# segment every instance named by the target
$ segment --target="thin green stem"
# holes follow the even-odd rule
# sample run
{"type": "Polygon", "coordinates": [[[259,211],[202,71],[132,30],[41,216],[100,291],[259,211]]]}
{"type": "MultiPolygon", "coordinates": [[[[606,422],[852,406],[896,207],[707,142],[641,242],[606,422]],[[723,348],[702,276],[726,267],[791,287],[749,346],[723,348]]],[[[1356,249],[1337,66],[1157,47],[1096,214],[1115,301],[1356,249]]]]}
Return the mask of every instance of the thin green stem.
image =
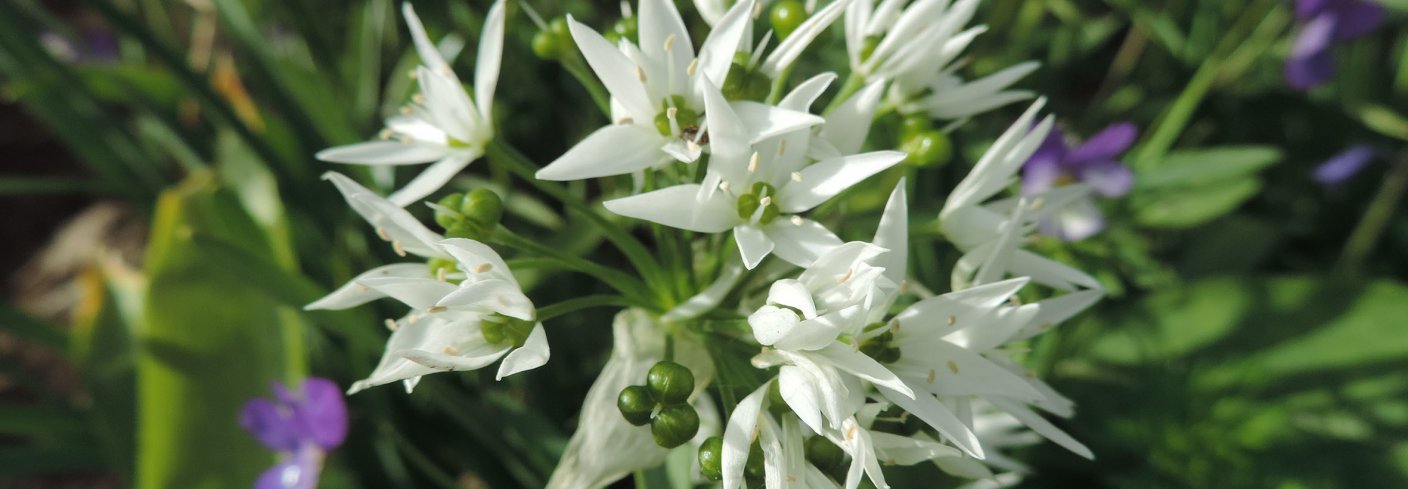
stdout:
{"type": "Polygon", "coordinates": [[[570,299],[543,307],[537,308],[537,321],[546,321],[574,312],[595,307],[607,307],[611,306],[630,307],[636,304],[622,296],[608,295],[589,295],[570,299]]]}
{"type": "Polygon", "coordinates": [[[634,277],[615,269],[604,266],[583,258],[564,253],[557,249],[517,235],[501,225],[489,239],[491,242],[525,251],[558,261],[563,267],[589,275],[602,281],[627,297],[632,297],[638,302],[647,302],[650,295],[646,286],[634,277]]]}
{"type": "Polygon", "coordinates": [[[608,241],[612,242],[627,258],[643,279],[654,290],[663,291],[662,272],[650,251],[637,239],[622,227],[611,221],[585,201],[555,183],[541,180],[534,176],[538,166],[509,145],[497,140],[488,145],[487,152],[491,160],[506,167],[512,172],[538,189],[580,213],[601,229],[608,241]]]}
{"type": "Polygon", "coordinates": [[[1362,273],[1363,265],[1393,216],[1408,186],[1408,152],[1404,152],[1396,161],[1383,181],[1382,185],[1347,241],[1336,268],[1336,274],[1343,278],[1356,278],[1362,273]]]}

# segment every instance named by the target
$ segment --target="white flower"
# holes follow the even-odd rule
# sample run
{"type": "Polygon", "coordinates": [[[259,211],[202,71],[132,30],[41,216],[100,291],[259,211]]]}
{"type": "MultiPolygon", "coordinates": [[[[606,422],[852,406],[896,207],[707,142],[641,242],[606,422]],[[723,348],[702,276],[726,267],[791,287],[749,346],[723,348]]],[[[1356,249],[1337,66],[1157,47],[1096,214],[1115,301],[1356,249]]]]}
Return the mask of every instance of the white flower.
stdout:
{"type": "Polygon", "coordinates": [[[989,201],[1016,181],[1018,171],[1042,143],[1052,126],[1052,119],[1048,116],[1033,127],[1034,118],[1044,104],[1044,99],[1039,99],[995,141],[966,177],[952,191],[939,215],[941,229],[946,237],[965,254],[953,271],[955,289],[961,289],[974,282],[974,275],[984,263],[998,261],[988,268],[992,274],[1030,277],[1034,282],[1062,290],[1100,289],[1093,277],[1069,266],[1018,248],[1022,240],[1034,227],[1036,223],[1061,210],[1069,203],[1086,195],[1091,190],[1083,185],[1068,185],[1026,198],[989,201]],[[1012,244],[1005,253],[996,254],[1004,234],[1012,244]]]}
{"type": "Polygon", "coordinates": [[[492,105],[501,63],[504,31],[504,5],[498,0],[489,10],[479,44],[473,99],[465,92],[459,79],[426,35],[424,29],[409,3],[404,4],[403,11],[423,64],[415,71],[421,92],[401,115],[388,118],[382,140],[360,143],[323,150],[315,156],[324,161],[380,166],[421,164],[435,162],[388,198],[397,205],[406,206],[435,192],[471,162],[484,154],[485,148],[493,137],[492,105]]]}
{"type": "MultiPolygon", "coordinates": [[[[860,181],[901,161],[905,154],[893,151],[880,151],[855,155],[840,155],[815,161],[807,154],[811,146],[812,131],[806,128],[777,135],[747,124],[711,83],[705,82],[705,100],[712,150],[708,174],[702,184],[684,184],[605,202],[606,207],[615,213],[697,232],[718,233],[732,229],[746,268],[752,269],[767,256],[774,253],[784,260],[804,267],[827,251],[841,244],[840,240],[820,223],[794,215],[811,209],[860,181]]],[[[819,78],[816,83],[804,83],[787,98],[804,99],[801,103],[784,100],[784,105],[795,104],[804,109],[824,87],[829,78],[819,78]]]]}
{"type": "Polygon", "coordinates": [[[427,229],[404,209],[380,197],[342,175],[330,172],[324,176],[337,186],[352,207],[390,241],[398,254],[453,261],[459,271],[432,276],[426,263],[406,263],[383,266],[361,274],[336,291],[308,305],[304,309],[345,309],[388,296],[408,305],[413,311],[399,320],[387,322],[393,330],[381,362],[368,378],[353,384],[349,392],[403,380],[409,393],[422,375],[439,371],[479,369],[502,358],[498,378],[541,366],[550,358],[543,326],[534,321],[535,309],[500,256],[486,245],[468,239],[447,239],[427,229]]]}
{"type": "MultiPolygon", "coordinates": [[[[706,135],[711,142],[715,137],[708,130],[704,85],[723,86],[744,36],[751,30],[753,0],[741,1],[734,5],[707,36],[696,58],[689,35],[673,3],[666,0],[640,0],[638,16],[640,46],[624,40],[614,47],[601,35],[582,24],[569,20],[570,31],[579,49],[611,95],[614,123],[594,132],[536,174],[544,180],[574,180],[640,172],[674,160],[692,163],[701,155],[706,135]]],[[[820,118],[800,112],[784,111],[761,103],[741,102],[737,114],[760,134],[777,134],[820,123],[820,118]]],[[[777,65],[795,59],[795,55],[775,52],[777,65]]]]}
{"type": "MultiPolygon", "coordinates": [[[[726,423],[721,453],[722,483],[724,489],[736,489],[743,486],[744,470],[753,442],[759,443],[763,455],[764,485],[767,489],[811,489],[840,487],[805,459],[804,428],[795,416],[784,414],[779,419],[769,414],[767,394],[772,382],[767,382],[738,402],[726,423]]],[[[865,448],[843,441],[842,450],[853,449],[862,456],[852,460],[864,461],[865,448]]],[[[858,486],[860,478],[856,477],[854,483],[845,486],[850,489],[858,486]]],[[[880,487],[884,487],[883,475],[879,475],[880,487]]],[[[832,436],[845,437],[838,432],[832,432],[832,436]]]]}
{"type": "Polygon", "coordinates": [[[1011,103],[1032,98],[1035,93],[1024,90],[1006,90],[1013,84],[1038,68],[1039,64],[1035,62],[1023,62],[976,80],[965,81],[953,73],[960,67],[954,65],[939,71],[921,71],[897,78],[890,91],[888,97],[902,113],[923,112],[936,119],[966,119],[1011,103]]]}
{"type": "MultiPolygon", "coordinates": [[[[613,350],[601,372],[588,391],[580,412],[580,421],[546,487],[550,489],[585,489],[602,487],[632,472],[657,465],[664,461],[669,451],[655,444],[649,429],[632,426],[625,421],[616,405],[617,396],[625,387],[641,383],[650,368],[664,357],[665,340],[659,323],[640,309],[628,309],[618,314],[613,323],[613,350]]],[[[701,407],[708,402],[703,393],[714,373],[706,352],[692,342],[676,342],[676,360],[690,368],[696,377],[695,403],[704,422],[712,409],[701,407]]],[[[700,434],[707,432],[702,421],[700,434]]]]}
{"type": "Polygon", "coordinates": [[[794,62],[811,43],[845,12],[845,8],[852,0],[837,0],[819,10],[815,10],[815,0],[812,0],[807,7],[808,18],[801,23],[764,58],[763,53],[772,34],[771,30],[761,44],[755,48],[752,44],[751,32],[743,37],[740,51],[752,54],[745,67],[749,70],[755,70],[765,75],[771,79],[775,79],[794,62]]]}

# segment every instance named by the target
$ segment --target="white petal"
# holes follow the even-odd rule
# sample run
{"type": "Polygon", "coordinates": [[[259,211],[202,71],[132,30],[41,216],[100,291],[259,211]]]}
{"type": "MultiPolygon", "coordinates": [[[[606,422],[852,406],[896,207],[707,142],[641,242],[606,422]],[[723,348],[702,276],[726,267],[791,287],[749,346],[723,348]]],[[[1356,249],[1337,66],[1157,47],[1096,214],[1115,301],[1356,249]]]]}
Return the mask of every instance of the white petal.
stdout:
{"type": "Polygon", "coordinates": [[[503,0],[497,0],[490,8],[486,16],[479,43],[475,72],[475,97],[478,103],[482,121],[486,128],[492,124],[492,109],[501,63],[504,40],[505,16],[503,0]]]}
{"type": "Polygon", "coordinates": [[[857,183],[902,161],[906,155],[896,151],[878,151],[820,161],[804,168],[800,172],[800,181],[793,181],[778,190],[779,209],[785,213],[797,213],[811,209],[857,183]]]}
{"type": "Polygon", "coordinates": [[[829,27],[844,11],[846,0],[838,0],[819,10],[814,12],[771,52],[761,65],[760,70],[775,80],[782,71],[786,69],[805,51],[806,47],[829,27]]]}
{"type": "MultiPolygon", "coordinates": [[[[747,180],[747,167],[751,152],[751,139],[752,134],[714,83],[703,79],[700,84],[705,104],[705,116],[707,121],[711,155],[708,169],[732,185],[744,185],[747,180]]],[[[717,188],[714,183],[708,190],[712,191],[717,188]]]]}
{"type": "Polygon", "coordinates": [[[1031,154],[1018,151],[1020,146],[1026,146],[1023,141],[1034,140],[1038,143],[1045,139],[1051,128],[1051,119],[1048,118],[1034,128],[1032,122],[1045,103],[1044,97],[1033,103],[988,149],[965,178],[951,192],[939,217],[946,220],[949,214],[961,208],[974,206],[986,200],[1009,185],[1017,170],[1030,158],[1031,154]]]}
{"type": "Polygon", "coordinates": [[[811,292],[804,284],[794,279],[783,279],[775,282],[769,287],[768,302],[792,308],[800,311],[803,319],[810,319],[816,317],[817,311],[812,299],[811,292]]]}
{"type": "Polygon", "coordinates": [[[554,161],[537,172],[536,177],[545,180],[566,181],[626,174],[652,167],[664,161],[667,157],[660,149],[670,140],[652,129],[637,124],[608,125],[592,133],[554,161]]]}
{"type": "Polygon", "coordinates": [[[469,97],[460,81],[453,73],[443,74],[431,71],[423,67],[417,71],[417,80],[426,101],[423,105],[433,124],[443,130],[452,138],[469,143],[480,144],[485,143],[481,127],[480,112],[469,97]]]}
{"type": "Polygon", "coordinates": [[[358,283],[402,302],[415,309],[426,309],[433,306],[444,297],[457,289],[455,285],[437,280],[425,278],[385,277],[374,277],[361,280],[358,283]]]}
{"type": "Polygon", "coordinates": [[[723,444],[721,452],[721,464],[722,480],[724,489],[737,489],[743,485],[743,472],[754,437],[762,406],[769,384],[766,383],[738,402],[730,416],[723,437],[723,444]]]}
{"type": "Polygon", "coordinates": [[[402,165],[421,164],[442,159],[452,151],[446,146],[437,144],[413,141],[409,142],[391,141],[371,141],[335,147],[320,151],[314,156],[319,160],[328,162],[373,165],[402,165]]]}
{"type": "Polygon", "coordinates": [[[945,406],[931,395],[922,394],[912,399],[889,389],[880,386],[879,390],[884,397],[919,418],[944,435],[946,439],[971,456],[980,459],[984,458],[982,447],[976,435],[945,406]]]}
{"type": "Polygon", "coordinates": [[[802,112],[809,112],[812,105],[815,101],[830,85],[838,76],[833,72],[826,72],[817,75],[801,83],[780,100],[777,106],[784,109],[802,112]]]}
{"type": "Polygon", "coordinates": [[[888,433],[874,431],[870,433],[879,459],[889,465],[912,465],[942,457],[955,457],[962,456],[961,452],[954,448],[935,441],[909,437],[888,433]]]}
{"type": "Polygon", "coordinates": [[[816,350],[814,354],[827,360],[836,367],[874,384],[888,388],[902,395],[913,397],[914,393],[907,385],[892,372],[883,365],[852,347],[837,342],[823,349],[816,350]]]}
{"type": "Polygon", "coordinates": [[[1063,290],[1075,290],[1082,287],[1090,289],[1103,290],[1098,281],[1086,273],[1070,266],[1033,253],[1029,251],[1019,249],[1013,253],[1011,261],[1011,270],[1014,274],[1030,276],[1034,282],[1063,290]]]}
{"type": "Polygon", "coordinates": [[[1018,307],[1004,307],[999,309],[987,322],[984,326],[964,329],[949,335],[945,339],[959,346],[975,352],[986,352],[1009,342],[1023,327],[1032,322],[1039,310],[1039,306],[1035,304],[1026,304],[1018,307]]]}
{"type": "Polygon", "coordinates": [[[496,313],[523,320],[532,320],[534,316],[534,305],[519,289],[516,284],[496,279],[491,279],[470,283],[464,283],[456,290],[448,294],[437,302],[437,306],[473,311],[488,314],[496,313]]]}
{"type": "Polygon", "coordinates": [[[357,276],[341,287],[326,296],[304,306],[304,310],[337,310],[351,308],[384,297],[383,293],[362,285],[357,281],[380,277],[397,277],[431,279],[430,271],[424,263],[399,263],[374,268],[357,276]]]}
{"type": "Polygon", "coordinates": [[[568,22],[570,32],[576,44],[591,67],[615,100],[628,110],[633,118],[644,123],[652,123],[657,110],[648,98],[645,87],[636,75],[637,65],[599,34],[588,27],[577,22],[569,15],[568,22]]]}
{"type": "Polygon", "coordinates": [[[884,79],[871,83],[853,95],[829,113],[822,131],[822,138],[828,141],[842,154],[847,155],[856,153],[860,150],[868,134],[885,85],[884,79]]]}
{"type": "Polygon", "coordinates": [[[549,346],[546,339],[545,330],[540,322],[531,331],[524,344],[510,352],[503,360],[495,380],[501,380],[505,377],[524,371],[536,368],[545,364],[550,358],[549,346]]]}
{"type": "Polygon", "coordinates": [[[755,339],[762,345],[771,346],[778,340],[786,336],[802,320],[794,311],[780,307],[769,305],[764,305],[748,316],[747,321],[751,328],[755,339]]]}
{"type": "Polygon", "coordinates": [[[326,172],[323,178],[332,182],[344,196],[351,207],[369,223],[385,234],[391,241],[400,243],[405,251],[424,257],[440,257],[444,255],[434,243],[444,238],[429,230],[404,209],[375,194],[346,176],[333,172],[326,172]]]}
{"type": "Polygon", "coordinates": [[[445,253],[456,260],[462,271],[489,276],[518,285],[502,257],[490,247],[478,241],[462,238],[453,238],[442,240],[437,243],[445,253]]]}
{"type": "Polygon", "coordinates": [[[429,166],[404,186],[388,196],[388,200],[399,206],[404,207],[421,200],[439,190],[455,176],[481,154],[478,150],[457,152],[429,166]]]}
{"type": "Polygon", "coordinates": [[[448,140],[445,132],[428,121],[416,115],[397,115],[386,119],[386,127],[395,133],[407,137],[416,142],[432,144],[445,148],[447,152],[452,150],[448,146],[448,140]]]}
{"type": "Polygon", "coordinates": [[[672,0],[640,0],[637,14],[639,46],[642,52],[657,63],[664,63],[667,58],[666,43],[671,44],[667,55],[672,57],[672,65],[666,67],[683,81],[685,67],[693,60],[694,56],[692,40],[677,9],[672,0]],[[674,41],[668,41],[672,36],[674,41]]]}
{"type": "Polygon", "coordinates": [[[885,269],[884,276],[895,284],[902,284],[907,278],[908,238],[909,224],[907,210],[906,181],[903,177],[893,190],[883,212],[872,243],[888,250],[875,259],[873,264],[885,269]]]}
{"type": "Polygon", "coordinates": [[[817,350],[836,342],[837,336],[853,324],[863,311],[860,306],[853,306],[838,311],[834,311],[818,317],[797,323],[781,337],[776,340],[774,346],[780,349],[796,351],[817,350]]]}
{"type": "Polygon", "coordinates": [[[813,431],[819,433],[824,431],[821,402],[809,376],[801,368],[794,366],[784,366],[779,369],[777,380],[780,395],[791,410],[813,431]]]}
{"type": "Polygon", "coordinates": [[[943,396],[998,395],[1034,402],[1045,398],[1020,376],[995,364],[983,356],[955,344],[940,339],[908,337],[899,343],[902,353],[901,359],[890,366],[913,382],[912,388],[943,396]]]}
{"type": "Polygon", "coordinates": [[[619,215],[650,221],[676,228],[705,233],[718,233],[728,230],[739,221],[735,205],[723,194],[717,193],[707,200],[701,201],[697,199],[700,188],[698,184],[682,184],[638,195],[616,199],[604,202],[605,208],[619,215]]]}
{"type": "Polygon", "coordinates": [[[1104,297],[1104,290],[1082,290],[1037,302],[1040,310],[1035,318],[1014,337],[1011,341],[1018,341],[1036,336],[1065,321],[1085,310],[1104,297]]]}
{"type": "Polygon", "coordinates": [[[749,101],[733,102],[733,108],[746,126],[752,137],[750,142],[755,143],[787,133],[824,123],[825,119],[819,116],[802,111],[785,109],[780,107],[749,101]]]}
{"type": "Polygon", "coordinates": [[[843,244],[840,238],[819,223],[808,219],[800,219],[800,224],[794,222],[790,219],[779,218],[764,229],[770,239],[776,244],[772,252],[785,261],[804,268],[821,256],[843,244]]]}
{"type": "Polygon", "coordinates": [[[1012,400],[1000,398],[992,398],[988,400],[994,405],[1022,421],[1028,427],[1040,434],[1044,437],[1083,457],[1093,460],[1094,456],[1090,449],[1036,413],[1012,400]]]}
{"type": "Polygon", "coordinates": [[[437,71],[444,72],[450,72],[448,64],[434,44],[429,40],[422,23],[414,11],[411,3],[407,2],[402,5],[402,12],[408,26],[415,46],[423,64],[437,71]]]}
{"type": "MultiPolygon", "coordinates": [[[[702,45],[699,55],[699,75],[717,85],[723,83],[733,61],[734,53],[738,51],[739,45],[748,30],[754,6],[754,0],[747,0],[735,4],[712,29],[702,45]]],[[[681,42],[689,43],[689,38],[685,37],[681,42]]]]}
{"type": "Polygon", "coordinates": [[[733,227],[735,240],[746,268],[753,269],[765,258],[772,253],[776,245],[774,240],[769,237],[764,231],[753,225],[744,224],[733,227]]]}

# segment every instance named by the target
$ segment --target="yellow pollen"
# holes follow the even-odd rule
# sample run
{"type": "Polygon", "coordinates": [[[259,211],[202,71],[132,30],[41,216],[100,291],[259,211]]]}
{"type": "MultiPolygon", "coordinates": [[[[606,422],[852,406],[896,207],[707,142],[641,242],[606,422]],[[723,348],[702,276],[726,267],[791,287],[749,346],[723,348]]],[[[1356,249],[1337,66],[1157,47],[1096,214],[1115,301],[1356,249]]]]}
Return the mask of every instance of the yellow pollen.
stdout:
{"type": "Polygon", "coordinates": [[[402,107],[399,112],[403,115],[411,115],[412,113],[412,109],[408,107],[402,107]]]}
{"type": "Polygon", "coordinates": [[[638,79],[642,82],[646,82],[647,79],[645,71],[639,66],[636,67],[636,72],[638,79]]]}
{"type": "Polygon", "coordinates": [[[387,231],[383,228],[380,227],[376,228],[376,232],[379,237],[385,241],[390,241],[391,239],[387,231]]]}
{"type": "Polygon", "coordinates": [[[409,78],[413,79],[417,79],[418,77],[418,70],[413,69],[407,72],[407,74],[409,78]]]}
{"type": "Polygon", "coordinates": [[[846,439],[849,441],[855,439],[857,432],[857,425],[852,424],[848,429],[846,433],[846,439]]]}
{"type": "Polygon", "coordinates": [[[1020,298],[1016,296],[1011,296],[1008,301],[1012,306],[1020,306],[1023,304],[1020,298]]]}
{"type": "Polygon", "coordinates": [[[384,324],[386,328],[390,331],[395,331],[397,328],[397,322],[389,318],[384,320],[384,324]]]}
{"type": "Polygon", "coordinates": [[[382,140],[390,140],[394,133],[389,129],[384,129],[378,133],[378,138],[382,140]]]}
{"type": "Polygon", "coordinates": [[[755,151],[751,156],[747,169],[749,173],[756,172],[759,162],[759,154],[755,151]]]}
{"type": "Polygon", "coordinates": [[[955,374],[959,373],[959,366],[955,361],[951,360],[946,363],[950,371],[955,374]]]}
{"type": "Polygon", "coordinates": [[[699,63],[699,59],[695,57],[688,66],[686,72],[687,76],[693,76],[697,70],[699,63]]]}
{"type": "Polygon", "coordinates": [[[620,125],[632,124],[634,121],[632,117],[626,116],[617,120],[616,123],[620,125]]]}
{"type": "Polygon", "coordinates": [[[676,41],[678,37],[674,34],[670,34],[665,41],[663,46],[664,50],[668,51],[672,49],[673,45],[676,41]]]}
{"type": "Polygon", "coordinates": [[[447,345],[442,350],[445,354],[452,355],[458,355],[460,352],[455,346],[451,345],[447,345]]]}
{"type": "Polygon", "coordinates": [[[406,251],[400,241],[392,241],[393,251],[399,256],[404,257],[407,255],[406,251]]]}
{"type": "Polygon", "coordinates": [[[953,315],[951,315],[947,318],[947,322],[948,326],[952,326],[956,325],[957,318],[953,315]]]}
{"type": "Polygon", "coordinates": [[[434,313],[443,312],[448,310],[448,308],[444,306],[432,306],[425,311],[428,313],[434,313]]]}
{"type": "Polygon", "coordinates": [[[413,324],[419,320],[420,316],[416,314],[412,314],[408,315],[407,320],[408,324],[413,324]]]}
{"type": "Polygon", "coordinates": [[[436,279],[443,282],[446,281],[446,269],[442,267],[437,269],[436,274],[436,279]]]}
{"type": "Polygon", "coordinates": [[[935,369],[930,369],[927,379],[927,383],[934,384],[936,380],[937,373],[935,369]]]}
{"type": "Polygon", "coordinates": [[[795,182],[800,182],[802,179],[802,175],[799,171],[795,171],[791,173],[791,180],[795,182]]]}
{"type": "Polygon", "coordinates": [[[474,271],[476,273],[484,273],[489,271],[493,268],[492,264],[488,263],[483,263],[475,268],[474,271]]]}
{"type": "Polygon", "coordinates": [[[1040,210],[1044,206],[1045,202],[1045,197],[1036,197],[1031,204],[1030,210],[1035,211],[1040,210]]]}

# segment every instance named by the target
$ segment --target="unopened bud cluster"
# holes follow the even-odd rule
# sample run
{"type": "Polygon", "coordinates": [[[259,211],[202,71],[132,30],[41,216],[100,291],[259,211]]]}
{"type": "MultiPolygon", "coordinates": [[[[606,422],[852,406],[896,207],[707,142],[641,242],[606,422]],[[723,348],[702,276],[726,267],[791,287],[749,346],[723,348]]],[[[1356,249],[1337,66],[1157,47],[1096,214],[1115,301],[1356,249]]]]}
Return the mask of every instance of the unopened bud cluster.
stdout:
{"type": "Polygon", "coordinates": [[[634,385],[626,387],[618,396],[617,407],[628,422],[636,426],[650,425],[654,440],[661,447],[674,448],[693,438],[699,427],[699,417],[694,408],[688,404],[688,399],[694,388],[694,376],[688,368],[678,363],[667,360],[659,362],[649,370],[645,385],[634,385]]]}

